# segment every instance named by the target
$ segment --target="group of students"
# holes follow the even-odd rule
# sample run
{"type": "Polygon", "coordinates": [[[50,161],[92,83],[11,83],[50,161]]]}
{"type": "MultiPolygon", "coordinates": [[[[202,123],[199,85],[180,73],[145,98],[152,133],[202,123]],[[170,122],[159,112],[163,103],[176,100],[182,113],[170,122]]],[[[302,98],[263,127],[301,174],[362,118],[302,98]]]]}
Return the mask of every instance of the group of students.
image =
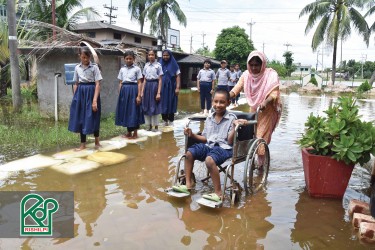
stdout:
{"type": "MultiPolygon", "coordinates": [[[[187,149],[185,166],[186,180],[186,185],[173,186],[174,191],[189,193],[193,186],[191,178],[194,162],[196,160],[204,161],[210,173],[214,186],[214,192],[203,196],[204,198],[215,201],[220,201],[222,193],[219,172],[217,166],[232,156],[232,150],[235,125],[248,125],[248,120],[238,119],[226,109],[234,98],[243,90],[251,112],[255,112],[259,107],[263,112],[258,114],[257,138],[262,138],[270,144],[272,134],[280,118],[282,108],[279,87],[280,83],[277,72],[270,68],[266,68],[267,61],[265,55],[258,51],[252,51],[247,60],[247,69],[240,78],[238,71],[234,76],[226,73],[226,61],[222,61],[221,68],[216,74],[210,67],[211,61],[207,59],[204,63],[204,67],[198,74],[197,86],[201,96],[202,111],[213,108],[213,112],[207,116],[204,129],[201,135],[195,134],[189,128],[185,128],[184,133],[200,142],[187,149]],[[224,87],[226,76],[231,83],[228,87],[224,87]],[[216,75],[220,86],[215,89],[216,75]],[[237,85],[231,86],[238,81],[237,85]]],[[[119,126],[127,127],[127,133],[123,137],[131,139],[137,138],[137,132],[140,124],[146,123],[151,131],[153,126],[157,129],[160,113],[166,125],[174,120],[174,114],[177,108],[178,95],[180,87],[180,72],[178,64],[169,50],[163,51],[160,63],[156,61],[155,51],[149,50],[148,55],[148,61],[145,66],[142,73],[140,68],[134,64],[135,56],[134,51],[126,51],[124,55],[125,65],[121,68],[118,76],[119,82],[115,124],[119,126]]],[[[101,105],[100,100],[100,83],[102,77],[98,66],[90,62],[90,50],[86,47],[82,47],[80,53],[81,63],[76,66],[74,76],[75,81],[73,98],[70,111],[69,130],[81,134],[81,146],[76,150],[83,150],[86,146],[86,134],[94,134],[96,147],[100,147],[99,134],[101,105]]],[[[264,152],[260,148],[257,163],[261,168],[264,152]]],[[[234,68],[230,67],[232,73],[234,68]]]]}
{"type": "MultiPolygon", "coordinates": [[[[204,67],[199,72],[197,76],[197,88],[200,93],[201,114],[207,114],[211,106],[212,95],[215,89],[215,83],[217,83],[217,88],[226,90],[231,91],[238,81],[242,74],[238,63],[231,65],[229,70],[227,67],[227,60],[221,60],[221,66],[216,73],[211,68],[211,60],[207,58],[204,62],[204,67]]],[[[231,99],[231,104],[237,107],[237,103],[239,96],[231,99]]]]}
{"type": "MultiPolygon", "coordinates": [[[[153,50],[148,51],[148,61],[145,65],[143,71],[135,64],[135,53],[129,50],[124,53],[125,64],[120,70],[118,76],[119,83],[118,90],[118,98],[115,115],[115,125],[120,126],[127,127],[127,132],[123,137],[129,139],[136,139],[138,136],[137,131],[142,123],[148,125],[148,130],[153,131],[158,130],[159,120],[160,113],[166,126],[174,122],[174,115],[177,110],[178,95],[180,88],[180,69],[170,50],[164,50],[160,62],[156,62],[156,52],[153,50]]],[[[98,65],[91,63],[91,53],[88,47],[81,47],[79,52],[80,62],[75,68],[74,74],[74,78],[75,83],[73,88],[74,94],[70,109],[70,113],[68,130],[80,134],[81,143],[76,152],[86,148],[86,138],[87,134],[94,134],[95,140],[95,147],[100,147],[99,134],[101,112],[100,89],[100,81],[103,79],[98,65]]]]}

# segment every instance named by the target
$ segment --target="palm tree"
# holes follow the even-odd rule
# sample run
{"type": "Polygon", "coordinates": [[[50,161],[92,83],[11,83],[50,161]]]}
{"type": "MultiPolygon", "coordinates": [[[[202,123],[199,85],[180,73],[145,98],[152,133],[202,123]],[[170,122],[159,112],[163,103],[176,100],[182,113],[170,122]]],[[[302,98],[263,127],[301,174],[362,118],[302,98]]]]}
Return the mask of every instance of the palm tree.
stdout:
{"type": "MultiPolygon", "coordinates": [[[[375,1],[373,0],[369,0],[366,7],[369,9],[365,15],[365,17],[366,17],[373,14],[375,11],[375,1]]],[[[375,71],[374,71],[369,81],[369,84],[372,85],[375,80],[375,71]]],[[[371,32],[375,32],[375,22],[371,25],[370,30],[371,32]]]]}
{"type": "Polygon", "coordinates": [[[350,36],[351,32],[351,26],[354,26],[360,35],[362,35],[368,47],[369,41],[369,28],[364,18],[359,11],[356,10],[355,7],[362,8],[364,4],[364,0],[316,0],[316,1],[305,6],[300,12],[299,17],[309,14],[308,21],[305,30],[306,35],[315,25],[319,21],[313,36],[313,37],[311,46],[314,52],[324,40],[329,44],[333,45],[332,76],[333,85],[335,80],[337,49],[337,44],[339,39],[344,40],[350,36]]]}
{"type": "Polygon", "coordinates": [[[147,3],[150,1],[144,0],[130,0],[128,6],[128,10],[131,15],[131,20],[135,20],[134,19],[138,21],[140,25],[140,32],[143,33],[143,29],[145,21],[146,13],[145,11],[147,7],[147,3]]]}
{"type": "Polygon", "coordinates": [[[157,33],[162,36],[163,41],[166,41],[167,35],[167,29],[170,28],[171,21],[169,15],[170,12],[178,21],[180,25],[184,25],[186,27],[187,22],[186,17],[176,0],[149,0],[149,5],[145,10],[150,21],[151,21],[150,30],[152,34],[157,33]]]}
{"type": "MultiPolygon", "coordinates": [[[[83,18],[87,20],[87,21],[94,20],[98,17],[100,17],[99,13],[92,7],[82,8],[82,4],[83,0],[55,0],[56,4],[56,11],[55,9],[56,17],[56,26],[58,26],[70,30],[83,18]],[[73,13],[71,12],[75,9],[80,9],[73,13]]],[[[52,8],[51,1],[45,0],[36,0],[30,2],[29,9],[27,17],[30,20],[34,20],[43,22],[48,23],[52,23],[52,15],[50,14],[46,15],[46,13],[52,13],[52,8]]]]}

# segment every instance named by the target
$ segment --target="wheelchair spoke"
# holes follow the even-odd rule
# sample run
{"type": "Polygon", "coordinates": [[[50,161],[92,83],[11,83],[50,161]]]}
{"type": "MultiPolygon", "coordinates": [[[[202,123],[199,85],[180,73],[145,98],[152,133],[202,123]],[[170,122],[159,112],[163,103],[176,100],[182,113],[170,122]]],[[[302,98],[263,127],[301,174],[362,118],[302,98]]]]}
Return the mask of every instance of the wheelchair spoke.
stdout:
{"type": "Polygon", "coordinates": [[[250,150],[249,156],[247,158],[245,166],[244,180],[244,184],[246,192],[254,194],[264,187],[266,183],[268,175],[269,169],[269,164],[270,160],[268,147],[264,140],[261,140],[255,144],[250,150]]]}

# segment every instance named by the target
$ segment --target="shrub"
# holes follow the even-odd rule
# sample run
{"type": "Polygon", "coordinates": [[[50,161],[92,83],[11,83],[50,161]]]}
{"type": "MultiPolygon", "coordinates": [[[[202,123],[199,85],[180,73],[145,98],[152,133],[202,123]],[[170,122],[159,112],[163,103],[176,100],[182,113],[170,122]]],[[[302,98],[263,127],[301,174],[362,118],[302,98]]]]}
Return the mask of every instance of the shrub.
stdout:
{"type": "Polygon", "coordinates": [[[318,86],[318,83],[315,77],[316,76],[312,76],[309,82],[310,83],[315,84],[313,85],[318,86]]]}
{"type": "Polygon", "coordinates": [[[363,93],[368,91],[372,89],[372,87],[368,82],[367,80],[361,84],[358,88],[357,90],[359,93],[363,93]]]}

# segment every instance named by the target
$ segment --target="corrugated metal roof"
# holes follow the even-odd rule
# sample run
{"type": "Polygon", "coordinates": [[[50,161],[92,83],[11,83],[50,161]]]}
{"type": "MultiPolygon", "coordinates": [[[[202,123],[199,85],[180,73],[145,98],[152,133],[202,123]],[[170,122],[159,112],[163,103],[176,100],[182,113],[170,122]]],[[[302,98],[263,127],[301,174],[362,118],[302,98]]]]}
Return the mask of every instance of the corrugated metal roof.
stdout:
{"type": "Polygon", "coordinates": [[[112,29],[112,30],[124,32],[134,34],[140,36],[152,38],[156,40],[157,38],[154,36],[139,32],[128,29],[118,26],[106,23],[105,23],[102,21],[92,21],[90,22],[80,23],[76,24],[74,28],[72,29],[75,31],[89,30],[106,29],[112,29]]]}

